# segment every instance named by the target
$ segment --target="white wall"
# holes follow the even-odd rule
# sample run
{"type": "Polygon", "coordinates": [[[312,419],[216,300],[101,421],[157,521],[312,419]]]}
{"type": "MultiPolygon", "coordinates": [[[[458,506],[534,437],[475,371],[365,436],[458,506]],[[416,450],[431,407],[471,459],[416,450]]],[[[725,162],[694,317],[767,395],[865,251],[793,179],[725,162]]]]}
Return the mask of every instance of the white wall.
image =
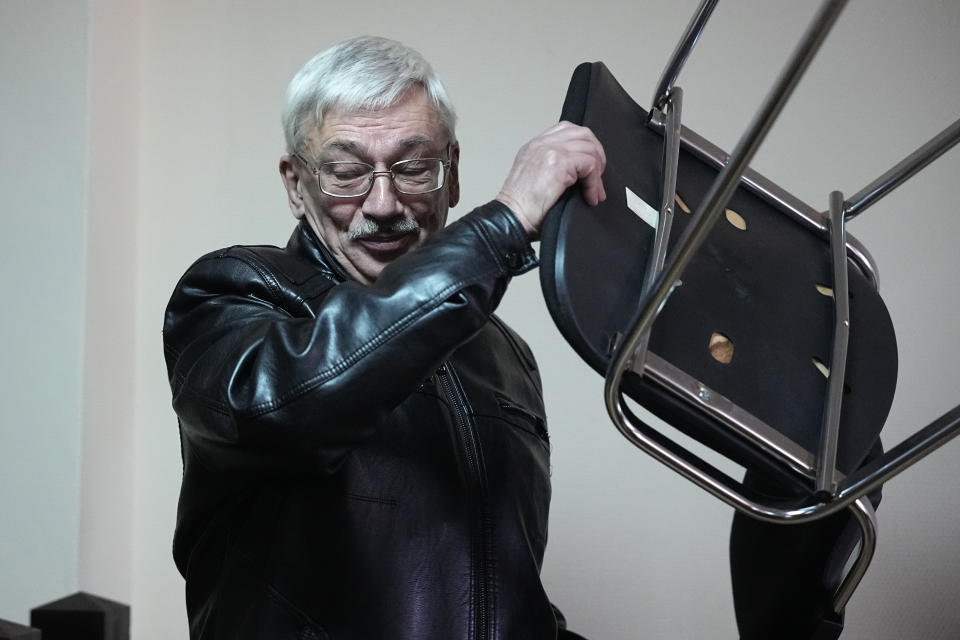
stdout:
{"type": "MultiPolygon", "coordinates": [[[[108,359],[90,346],[110,335],[93,328],[72,335],[87,343],[83,520],[80,586],[92,585],[132,604],[137,640],[186,638],[182,583],[169,557],[180,472],[178,440],[161,356],[160,331],[163,306],[179,275],[201,252],[238,242],[284,242],[292,226],[275,168],[282,146],[278,113],[285,82],[308,56],[339,38],[366,32],[396,37],[420,49],[443,74],[460,111],[464,211],[496,194],[518,145],[555,121],[572,68],[583,60],[603,60],[643,105],[697,2],[577,3],[562,1],[443,3],[421,0],[363,5],[285,0],[270,2],[142,0],[123,9],[119,0],[90,2],[90,207],[118,184],[126,185],[91,216],[87,319],[110,322],[121,351],[108,359]],[[89,309],[91,302],[114,299],[119,296],[118,318],[89,309]],[[116,250],[115,269],[96,261],[101,251],[116,250]],[[102,519],[115,518],[128,538],[107,531],[102,519]],[[117,176],[109,173],[111,151],[116,153],[117,176]],[[117,416],[105,404],[115,390],[117,416]]],[[[638,453],[615,432],[601,405],[602,382],[568,348],[546,314],[535,272],[515,281],[500,311],[529,340],[542,364],[553,433],[555,499],[544,579],[553,597],[579,631],[593,638],[736,638],[726,557],[730,510],[638,453]]],[[[960,115],[960,5],[939,1],[853,1],[847,9],[754,163],[755,168],[821,209],[830,190],[854,191],[960,115]]],[[[850,226],[879,261],[881,285],[900,335],[901,377],[897,399],[885,433],[889,444],[958,402],[958,289],[953,264],[960,151],[953,151],[850,226]]],[[[953,443],[888,486],[881,514],[880,546],[873,566],[849,607],[845,640],[897,638],[954,639],[960,630],[959,508],[953,490],[958,447],[953,443]]],[[[819,3],[723,1],[682,75],[685,123],[730,150],[819,3]]],[[[24,513],[23,499],[6,485],[34,471],[24,465],[19,475],[3,476],[2,512],[24,513]]],[[[48,499],[77,475],[75,459],[38,496],[48,499]]],[[[38,450],[40,436],[21,444],[4,433],[0,447],[38,450]]],[[[47,313],[29,328],[64,337],[47,313]]],[[[4,309],[5,335],[15,335],[24,322],[4,309]]],[[[78,356],[57,361],[72,373],[77,391],[78,356]]],[[[82,326],[83,299],[77,298],[70,317],[82,326]]],[[[17,590],[4,571],[0,589],[17,590]]],[[[21,393],[40,389],[15,380],[21,393]]]]}
{"type": "Polygon", "coordinates": [[[88,132],[87,158],[89,177],[87,233],[88,245],[83,421],[82,502],[79,536],[79,579],[85,591],[129,603],[132,586],[133,542],[134,392],[137,238],[139,167],[140,147],[138,137],[140,67],[138,2],[131,0],[90,0],[89,5],[89,37],[87,70],[88,132]]]}
{"type": "Polygon", "coordinates": [[[77,579],[82,365],[84,322],[86,164],[85,159],[85,101],[86,3],[61,0],[38,4],[27,2],[0,2],[0,243],[0,457],[0,617],[26,623],[30,608],[77,590],[77,579]]]}

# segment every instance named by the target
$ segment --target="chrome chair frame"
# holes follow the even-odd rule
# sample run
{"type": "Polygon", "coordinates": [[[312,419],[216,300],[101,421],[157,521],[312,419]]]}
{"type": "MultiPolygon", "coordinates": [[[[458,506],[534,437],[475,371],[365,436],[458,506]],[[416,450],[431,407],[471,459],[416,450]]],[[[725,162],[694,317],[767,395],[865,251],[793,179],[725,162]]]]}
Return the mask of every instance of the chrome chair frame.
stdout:
{"type": "Polygon", "coordinates": [[[658,226],[643,287],[637,321],[617,347],[606,374],[604,395],[607,410],[619,431],[637,447],[735,509],[760,520],[784,524],[809,522],[848,508],[861,527],[861,543],[857,558],[834,595],[834,611],[841,612],[870,564],[876,541],[876,514],[865,496],[960,433],[960,404],[880,456],[845,477],[835,469],[849,326],[846,263],[851,260],[874,286],[878,286],[877,267],[866,249],[846,233],[845,223],[868,208],[960,141],[960,118],[848,200],[837,190],[830,194],[828,212],[818,212],[748,168],[751,159],[845,5],[847,0],[825,0],[748,128],[729,155],[681,125],[682,91],[674,82],[718,1],[702,0],[661,76],[654,96],[648,125],[661,131],[665,141],[662,196],[658,226]],[[835,309],[831,372],[820,429],[819,451],[812,454],[738,406],[647,350],[647,343],[654,320],[737,187],[741,184],[830,241],[835,309]],[[627,406],[621,384],[628,371],[642,375],[706,413],[814,482],[813,505],[808,496],[791,504],[765,504],[748,497],[741,483],[648,425],[627,406]],[[676,193],[678,157],[681,145],[720,170],[671,255],[666,255],[676,193]]]}

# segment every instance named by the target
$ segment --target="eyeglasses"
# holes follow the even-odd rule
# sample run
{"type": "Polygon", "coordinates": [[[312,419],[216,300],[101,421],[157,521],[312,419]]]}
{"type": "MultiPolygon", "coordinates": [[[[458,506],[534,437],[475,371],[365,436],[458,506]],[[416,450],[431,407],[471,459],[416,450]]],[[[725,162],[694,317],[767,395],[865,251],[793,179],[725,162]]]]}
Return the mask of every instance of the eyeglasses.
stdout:
{"type": "Polygon", "coordinates": [[[402,194],[415,195],[426,194],[440,189],[444,186],[445,176],[451,164],[439,158],[419,158],[403,160],[394,163],[385,171],[374,171],[375,167],[366,163],[349,161],[341,161],[325,162],[314,168],[301,154],[295,154],[312,172],[317,177],[320,190],[328,196],[344,198],[365,196],[370,191],[377,176],[382,175],[389,177],[397,191],[402,194]]]}

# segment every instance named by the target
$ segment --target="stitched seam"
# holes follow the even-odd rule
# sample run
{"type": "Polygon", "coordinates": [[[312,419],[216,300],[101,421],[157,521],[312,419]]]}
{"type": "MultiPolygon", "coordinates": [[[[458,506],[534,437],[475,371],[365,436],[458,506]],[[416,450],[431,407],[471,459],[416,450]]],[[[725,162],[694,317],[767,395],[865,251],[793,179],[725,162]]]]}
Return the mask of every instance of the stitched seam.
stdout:
{"type": "MultiPolygon", "coordinates": [[[[288,402],[295,399],[349,368],[363,357],[410,325],[415,320],[433,311],[438,300],[446,299],[453,292],[468,284],[472,280],[460,280],[449,285],[440,291],[423,306],[403,316],[373,338],[355,350],[350,355],[312,377],[289,389],[274,400],[255,405],[245,414],[254,417],[259,417],[278,409],[288,402]]],[[[477,276],[475,280],[482,280],[498,273],[500,269],[492,269],[477,276]]]]}
{"type": "Polygon", "coordinates": [[[503,261],[493,242],[483,225],[471,219],[466,219],[466,221],[482,240],[488,251],[492,256],[502,272],[509,272],[507,265],[503,261]]]}
{"type": "Polygon", "coordinates": [[[263,264],[256,260],[239,255],[224,255],[223,258],[233,258],[245,264],[255,271],[274,295],[280,296],[282,293],[275,277],[267,270],[263,264]]]}
{"type": "Polygon", "coordinates": [[[544,437],[541,433],[502,416],[480,413],[474,413],[472,417],[499,421],[516,430],[521,431],[537,439],[540,445],[545,447],[549,452],[549,439],[544,437]]]}
{"type": "MultiPolygon", "coordinates": [[[[261,581],[265,587],[269,598],[283,607],[288,614],[293,614],[297,617],[300,624],[306,625],[309,630],[315,633],[320,633],[325,635],[317,637],[322,637],[326,636],[326,632],[323,627],[314,622],[311,617],[285,597],[273,583],[262,578],[261,581]]],[[[297,635],[302,635],[302,631],[297,635]]]]}
{"type": "MultiPolygon", "coordinates": [[[[173,376],[174,388],[175,393],[184,394],[196,399],[208,409],[228,417],[233,413],[229,410],[229,403],[223,402],[217,399],[203,394],[186,385],[186,375],[176,371],[173,376]]],[[[212,257],[203,258],[197,263],[220,259],[234,259],[250,267],[273,294],[278,297],[282,297],[282,292],[276,279],[259,261],[238,255],[229,255],[224,252],[212,257]]],[[[182,352],[164,343],[164,351],[178,359],[182,356],[182,352]]],[[[305,302],[299,294],[296,298],[301,305],[307,306],[305,302]]],[[[271,308],[278,309],[277,304],[271,303],[271,308]]]]}
{"type": "Polygon", "coordinates": [[[347,492],[343,495],[350,499],[358,501],[391,506],[397,506],[397,500],[388,498],[381,498],[347,492]]]}
{"type": "Polygon", "coordinates": [[[537,260],[530,242],[525,231],[514,213],[505,205],[498,203],[497,210],[501,216],[507,219],[507,232],[520,248],[519,250],[523,257],[523,264],[515,269],[509,265],[505,265],[507,272],[513,274],[525,272],[537,265],[537,260]]]}
{"type": "MultiPolygon", "coordinates": [[[[440,291],[423,306],[403,316],[366,343],[357,348],[353,353],[314,376],[289,389],[274,400],[255,405],[250,410],[238,413],[254,417],[260,417],[278,409],[288,402],[297,398],[347,369],[376,348],[410,325],[413,321],[433,311],[438,300],[446,299],[452,293],[472,281],[481,280],[503,272],[498,260],[498,268],[483,272],[472,280],[465,279],[452,283],[440,291]]],[[[186,375],[177,372],[174,376],[179,392],[199,400],[209,409],[226,416],[234,415],[228,404],[202,394],[186,385],[186,375]]],[[[275,294],[281,293],[275,279],[257,263],[235,255],[219,255],[215,258],[233,258],[245,264],[255,271],[275,294]]],[[[489,248],[489,242],[480,231],[479,234],[489,248]]],[[[471,222],[471,226],[477,230],[476,224],[471,222]]],[[[491,251],[495,258],[497,253],[491,251]]]]}
{"type": "Polygon", "coordinates": [[[514,224],[508,224],[509,232],[513,237],[516,240],[521,244],[529,247],[530,241],[525,231],[516,216],[511,210],[510,215],[516,223],[514,224]]]}
{"type": "MultiPolygon", "coordinates": [[[[218,253],[217,255],[199,259],[197,263],[220,259],[235,259],[253,269],[272,293],[279,297],[283,295],[275,278],[257,261],[250,260],[238,255],[228,255],[224,253],[218,253]]],[[[172,380],[177,383],[177,391],[187,393],[204,401],[210,408],[214,408],[225,415],[228,413],[222,408],[228,405],[211,398],[207,398],[185,386],[186,377],[183,373],[175,372],[172,380]]],[[[170,346],[164,341],[164,352],[172,355],[178,361],[183,352],[170,346]]],[[[272,308],[276,309],[278,305],[271,303],[272,308]]],[[[304,301],[299,298],[300,303],[304,301]]]]}
{"type": "MultiPolygon", "coordinates": [[[[511,346],[515,355],[520,362],[523,370],[536,392],[538,389],[538,385],[531,372],[526,365],[526,359],[521,349],[503,323],[496,315],[491,315],[492,324],[494,324],[511,346]]],[[[542,393],[538,392],[538,396],[542,399],[542,393]]]]}
{"type": "Polygon", "coordinates": [[[182,395],[186,395],[199,401],[205,408],[227,417],[231,417],[232,413],[229,409],[229,405],[204,395],[183,384],[178,392],[182,395]]]}

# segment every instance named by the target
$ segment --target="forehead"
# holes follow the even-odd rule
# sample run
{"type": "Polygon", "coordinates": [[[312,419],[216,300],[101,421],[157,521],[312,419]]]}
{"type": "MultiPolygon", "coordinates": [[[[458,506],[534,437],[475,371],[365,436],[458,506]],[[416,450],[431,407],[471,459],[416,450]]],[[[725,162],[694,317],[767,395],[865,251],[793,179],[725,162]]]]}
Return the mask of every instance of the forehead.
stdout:
{"type": "Polygon", "coordinates": [[[343,155],[350,155],[366,159],[387,159],[417,150],[438,151],[447,144],[448,138],[442,119],[433,103],[423,90],[415,90],[407,93],[395,103],[382,109],[329,110],[324,116],[323,123],[307,136],[308,147],[319,158],[343,155]]]}

